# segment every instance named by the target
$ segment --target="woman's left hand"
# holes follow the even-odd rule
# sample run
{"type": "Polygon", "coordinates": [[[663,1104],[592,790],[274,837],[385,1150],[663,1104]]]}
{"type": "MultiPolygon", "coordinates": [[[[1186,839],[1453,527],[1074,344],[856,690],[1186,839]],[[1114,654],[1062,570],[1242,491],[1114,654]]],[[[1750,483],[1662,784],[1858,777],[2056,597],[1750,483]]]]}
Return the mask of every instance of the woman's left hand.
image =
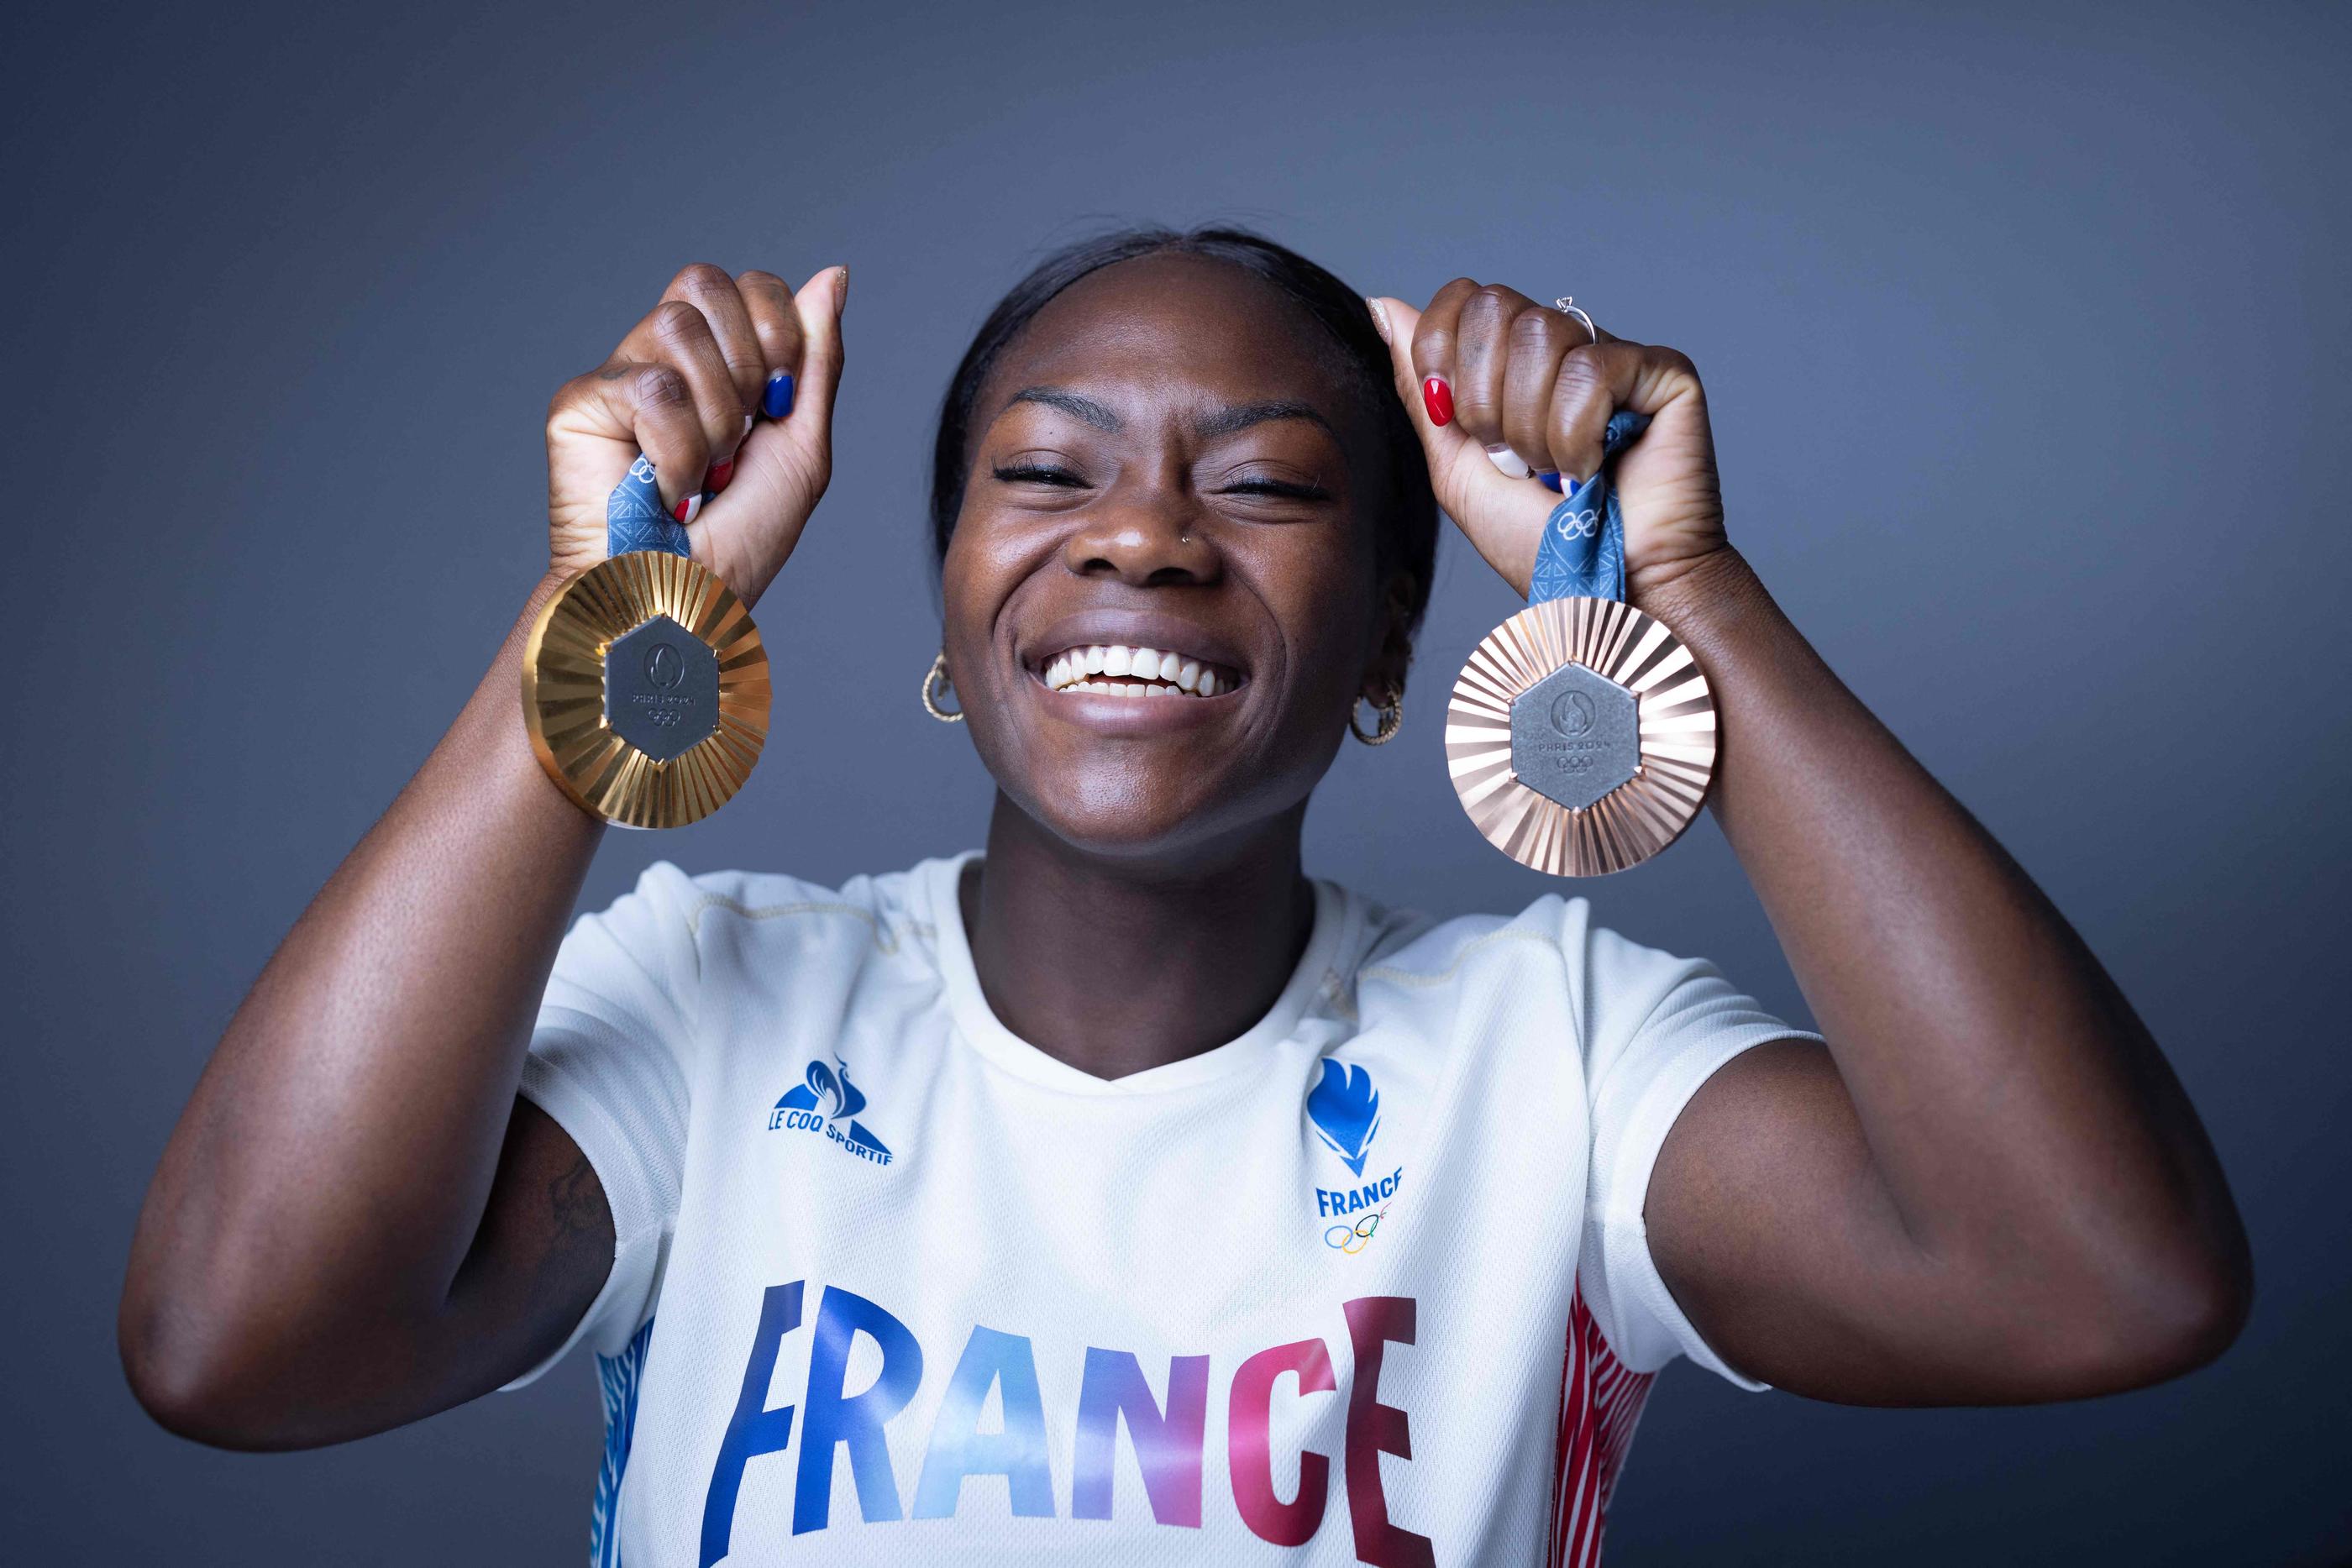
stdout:
{"type": "Polygon", "coordinates": [[[1534,470],[1558,470],[1564,484],[1591,476],[1601,462],[1606,423],[1622,408],[1651,415],[1653,423],[1618,460],[1614,481],[1625,521],[1628,593],[1637,602],[1726,544],[1720,490],[1703,388],[1692,361],[1676,350],[1622,340],[1603,330],[1595,343],[1580,319],[1507,287],[1463,277],[1445,284],[1422,311],[1391,297],[1367,300],[1390,348],[1397,389],[1423,441],[1437,500],[1485,558],[1523,598],[1528,590],[1541,528],[1560,497],[1535,478],[1511,478],[1488,455],[1489,447],[1507,446],[1534,470]]]}

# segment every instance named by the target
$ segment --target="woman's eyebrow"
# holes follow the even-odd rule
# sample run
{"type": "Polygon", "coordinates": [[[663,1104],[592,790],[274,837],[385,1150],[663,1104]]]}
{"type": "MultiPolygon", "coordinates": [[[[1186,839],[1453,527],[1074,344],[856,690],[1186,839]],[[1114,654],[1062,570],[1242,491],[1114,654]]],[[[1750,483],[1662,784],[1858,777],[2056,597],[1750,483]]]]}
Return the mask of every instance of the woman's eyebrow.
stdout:
{"type": "Polygon", "coordinates": [[[1195,424],[1196,434],[1206,440],[1221,437],[1257,423],[1274,420],[1300,419],[1318,425],[1337,442],[1339,435],[1329,421],[1313,406],[1299,400],[1277,399],[1229,406],[1202,416],[1195,424]]]}
{"type": "Polygon", "coordinates": [[[1030,386],[1016,392],[1007,401],[1006,407],[1024,402],[1034,402],[1058,409],[1099,430],[1116,433],[1123,428],[1123,421],[1105,404],[1076,393],[1052,387],[1030,386]]]}
{"type": "MultiPolygon", "coordinates": [[[[1318,425],[1337,441],[1339,435],[1330,421],[1311,404],[1297,399],[1273,399],[1227,406],[1202,415],[1195,423],[1195,434],[1202,439],[1217,439],[1260,423],[1288,419],[1304,420],[1318,425]]],[[[1113,434],[1125,428],[1123,420],[1110,407],[1096,400],[1058,387],[1031,386],[1017,391],[1007,400],[1006,408],[1024,402],[1037,403],[1065,412],[1095,428],[1113,434]]]]}

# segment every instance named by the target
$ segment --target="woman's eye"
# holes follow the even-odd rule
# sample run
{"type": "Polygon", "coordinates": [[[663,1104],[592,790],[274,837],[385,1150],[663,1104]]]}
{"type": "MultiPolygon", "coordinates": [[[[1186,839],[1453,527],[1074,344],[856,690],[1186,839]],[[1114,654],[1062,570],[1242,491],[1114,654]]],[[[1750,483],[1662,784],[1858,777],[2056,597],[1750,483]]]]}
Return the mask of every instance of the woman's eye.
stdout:
{"type": "Polygon", "coordinates": [[[999,482],[1014,483],[1035,483],[1071,487],[1083,487],[1085,481],[1078,476],[1065,468],[1041,465],[1019,464],[993,469],[993,476],[999,482]]]}
{"type": "Polygon", "coordinates": [[[1318,486],[1259,477],[1246,477],[1223,487],[1223,493],[1259,496],[1305,500],[1324,500],[1329,498],[1329,491],[1318,486]]]}

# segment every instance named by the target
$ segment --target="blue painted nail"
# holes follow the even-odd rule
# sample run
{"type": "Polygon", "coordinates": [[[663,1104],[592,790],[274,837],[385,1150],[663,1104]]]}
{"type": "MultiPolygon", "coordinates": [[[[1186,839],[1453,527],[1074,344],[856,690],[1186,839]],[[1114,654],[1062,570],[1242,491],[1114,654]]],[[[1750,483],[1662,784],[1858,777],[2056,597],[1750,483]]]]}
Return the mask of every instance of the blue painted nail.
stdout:
{"type": "Polygon", "coordinates": [[[789,371],[779,371],[772,373],[767,381],[762,400],[762,412],[772,419],[781,419],[789,415],[793,407],[794,389],[794,378],[789,371]]]}
{"type": "Polygon", "coordinates": [[[1557,493],[1562,491],[1561,476],[1556,471],[1540,471],[1537,476],[1547,488],[1557,493]]]}

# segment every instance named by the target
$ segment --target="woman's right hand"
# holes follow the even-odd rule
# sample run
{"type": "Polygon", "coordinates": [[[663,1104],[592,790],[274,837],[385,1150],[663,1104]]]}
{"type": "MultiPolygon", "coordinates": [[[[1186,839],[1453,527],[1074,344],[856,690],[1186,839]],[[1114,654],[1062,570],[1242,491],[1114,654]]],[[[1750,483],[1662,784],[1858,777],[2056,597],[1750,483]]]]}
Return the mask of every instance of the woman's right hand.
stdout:
{"type": "Polygon", "coordinates": [[[547,425],[550,486],[550,570],[558,576],[576,573],[606,559],[606,501],[641,452],[652,463],[666,509],[708,488],[719,492],[688,524],[692,555],[751,605],[787,560],[831,476],[830,423],[843,357],[840,323],[846,287],[846,267],[823,269],[796,293],[772,273],[752,270],[732,277],[715,266],[698,264],[684,268],[600,367],[562,384],[551,402],[547,425]]]}

